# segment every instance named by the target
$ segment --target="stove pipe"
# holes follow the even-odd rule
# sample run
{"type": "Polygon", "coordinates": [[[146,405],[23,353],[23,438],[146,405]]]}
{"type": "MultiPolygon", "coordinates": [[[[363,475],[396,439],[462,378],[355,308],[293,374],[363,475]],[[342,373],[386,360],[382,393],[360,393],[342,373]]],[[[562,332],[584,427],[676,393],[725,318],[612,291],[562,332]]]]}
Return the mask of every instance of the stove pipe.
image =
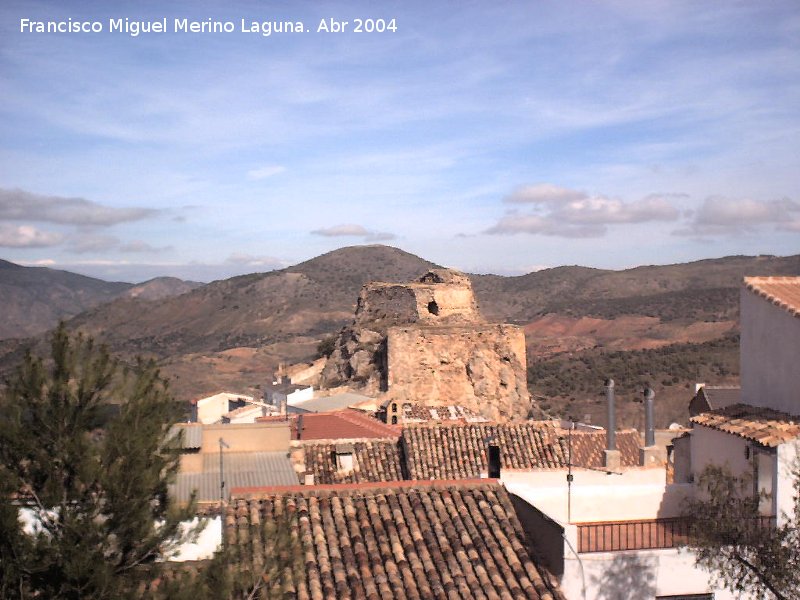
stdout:
{"type": "Polygon", "coordinates": [[[615,404],[614,381],[608,378],[605,383],[608,413],[607,442],[607,450],[616,450],[616,429],[615,404]]]}
{"type": "Polygon", "coordinates": [[[655,395],[653,390],[648,385],[643,392],[645,409],[645,447],[650,447],[655,445],[654,410],[654,399],[655,395]]]}

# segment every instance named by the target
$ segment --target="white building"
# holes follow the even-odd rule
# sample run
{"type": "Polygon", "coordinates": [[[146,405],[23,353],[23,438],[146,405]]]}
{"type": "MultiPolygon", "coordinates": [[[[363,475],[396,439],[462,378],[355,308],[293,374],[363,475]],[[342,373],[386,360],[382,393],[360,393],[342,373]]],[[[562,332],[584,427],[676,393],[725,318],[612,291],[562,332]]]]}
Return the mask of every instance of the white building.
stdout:
{"type": "Polygon", "coordinates": [[[741,400],[743,404],[770,408],[792,415],[800,415],[800,373],[798,369],[800,358],[800,277],[751,277],[745,279],[740,301],[741,329],[740,375],[741,379],[741,400]]]}
{"type": "Polygon", "coordinates": [[[265,402],[279,408],[289,406],[295,406],[309,400],[313,399],[314,395],[314,391],[313,386],[302,384],[293,384],[286,377],[284,380],[267,387],[265,390],[265,402]]]}
{"type": "Polygon", "coordinates": [[[228,423],[254,423],[258,417],[277,414],[277,410],[267,406],[263,402],[257,401],[251,396],[226,392],[222,392],[193,402],[193,421],[205,424],[228,423]]]}
{"type": "Polygon", "coordinates": [[[760,506],[761,515],[775,517],[780,525],[793,510],[800,441],[800,311],[800,277],[754,277],[745,279],[741,295],[740,317],[741,321],[741,403],[716,408],[692,417],[693,428],[688,440],[682,441],[680,450],[689,454],[690,473],[676,471],[676,478],[685,481],[695,480],[709,464],[726,465],[734,474],[753,476],[754,490],[768,494],[760,506]]]}
{"type": "MultiPolygon", "coordinates": [[[[569,600],[583,600],[664,598],[729,600],[737,597],[727,590],[712,588],[708,573],[696,567],[692,554],[677,547],[687,532],[687,523],[680,519],[684,499],[696,493],[695,481],[709,464],[726,465],[734,474],[753,476],[753,491],[767,494],[759,507],[762,516],[774,517],[780,526],[793,514],[800,434],[800,277],[746,277],[741,298],[741,390],[726,391],[725,401],[716,404],[701,396],[707,405],[691,417],[692,431],[675,439],[674,483],[668,483],[664,469],[641,467],[590,471],[574,469],[572,482],[568,484],[563,471],[540,472],[501,471],[501,478],[510,492],[521,500],[515,503],[524,527],[532,529],[531,539],[544,540],[541,550],[552,571],[560,576],[562,589],[569,600]]],[[[702,406],[696,395],[694,407],[702,406]]]]}

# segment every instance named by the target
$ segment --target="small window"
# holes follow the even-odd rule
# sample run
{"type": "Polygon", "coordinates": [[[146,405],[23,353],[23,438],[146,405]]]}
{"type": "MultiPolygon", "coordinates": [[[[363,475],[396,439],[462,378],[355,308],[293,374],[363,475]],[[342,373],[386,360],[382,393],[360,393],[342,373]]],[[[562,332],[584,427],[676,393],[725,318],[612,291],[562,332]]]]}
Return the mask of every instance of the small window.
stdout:
{"type": "Polygon", "coordinates": [[[428,311],[430,314],[437,315],[439,314],[439,309],[438,304],[434,301],[430,301],[427,306],[428,311]]]}
{"type": "Polygon", "coordinates": [[[392,425],[396,425],[398,422],[398,417],[396,416],[392,416],[391,419],[391,423],[392,425]]]}

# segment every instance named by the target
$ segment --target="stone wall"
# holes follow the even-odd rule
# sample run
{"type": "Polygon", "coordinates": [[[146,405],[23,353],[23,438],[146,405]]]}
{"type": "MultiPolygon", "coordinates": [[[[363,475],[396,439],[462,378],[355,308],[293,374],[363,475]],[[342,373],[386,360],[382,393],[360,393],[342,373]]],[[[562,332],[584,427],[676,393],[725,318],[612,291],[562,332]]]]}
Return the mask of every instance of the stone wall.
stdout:
{"type": "Polygon", "coordinates": [[[427,324],[465,322],[482,322],[470,281],[466,276],[444,269],[431,270],[417,282],[403,284],[376,282],[366,284],[360,292],[355,317],[357,324],[368,324],[373,327],[419,323],[427,324]]]}
{"type": "Polygon", "coordinates": [[[432,405],[460,404],[492,420],[502,420],[525,417],[530,407],[526,381],[525,341],[523,330],[511,325],[487,325],[464,327],[433,327],[415,326],[390,328],[387,337],[387,389],[393,398],[414,400],[432,405]]]}
{"type": "Polygon", "coordinates": [[[486,323],[479,312],[469,279],[464,274],[437,268],[427,273],[416,282],[404,284],[368,283],[360,292],[354,323],[343,329],[337,339],[335,347],[322,372],[320,386],[326,388],[347,384],[371,395],[384,395],[383,399],[395,398],[433,405],[458,404],[493,420],[502,420],[526,417],[530,406],[526,380],[525,334],[517,326],[486,323]]]}

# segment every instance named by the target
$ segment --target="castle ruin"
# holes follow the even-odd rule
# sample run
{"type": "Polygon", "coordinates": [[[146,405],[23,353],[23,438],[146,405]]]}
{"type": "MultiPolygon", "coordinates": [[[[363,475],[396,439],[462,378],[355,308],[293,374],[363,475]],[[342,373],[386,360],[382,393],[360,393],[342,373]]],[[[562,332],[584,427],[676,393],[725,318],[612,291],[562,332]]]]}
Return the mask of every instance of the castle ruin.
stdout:
{"type": "Polygon", "coordinates": [[[415,282],[403,284],[376,282],[366,284],[360,292],[353,324],[343,329],[337,339],[335,347],[322,372],[321,383],[324,388],[345,384],[361,388],[386,400],[416,402],[429,405],[460,404],[492,420],[502,420],[525,417],[530,407],[526,381],[525,339],[522,329],[513,325],[488,323],[480,314],[469,277],[455,271],[434,268],[415,282]]]}

